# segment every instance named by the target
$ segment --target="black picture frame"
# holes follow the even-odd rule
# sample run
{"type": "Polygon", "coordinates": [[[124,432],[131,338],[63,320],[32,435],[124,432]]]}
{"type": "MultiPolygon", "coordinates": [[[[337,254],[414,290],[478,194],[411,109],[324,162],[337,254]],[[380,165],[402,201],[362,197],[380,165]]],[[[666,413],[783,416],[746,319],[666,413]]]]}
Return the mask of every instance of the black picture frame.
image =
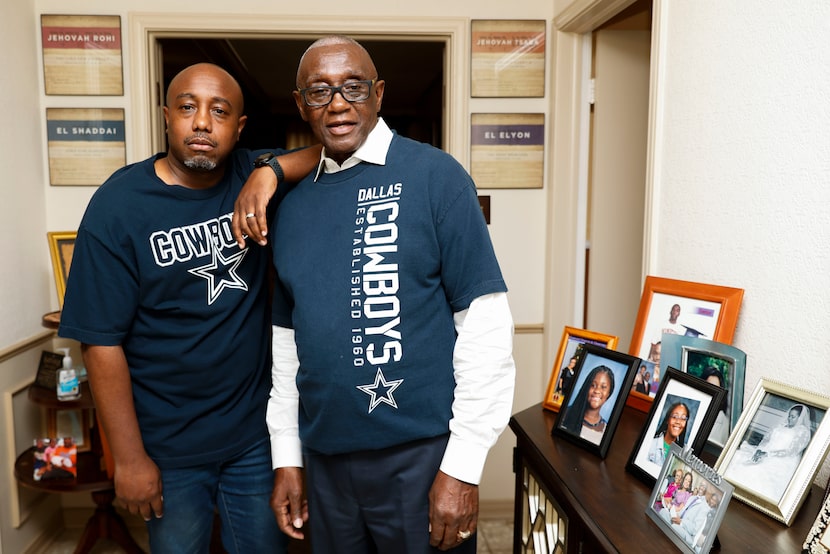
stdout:
{"type": "Polygon", "coordinates": [[[639,365],[640,359],[625,353],[612,350],[594,344],[584,344],[583,352],[575,368],[575,374],[571,392],[561,407],[551,433],[577,444],[602,458],[606,455],[626,402],[627,396],[639,365]],[[612,389],[599,407],[599,420],[595,426],[588,426],[584,417],[586,408],[590,410],[587,401],[590,384],[598,374],[605,374],[606,384],[613,375],[612,389]]]}
{"type": "Polygon", "coordinates": [[[57,380],[57,372],[62,366],[63,354],[47,351],[42,352],[35,379],[34,384],[36,386],[56,392],[57,380]]]}
{"type": "Polygon", "coordinates": [[[720,475],[688,451],[683,451],[676,445],[671,445],[666,461],[655,483],[646,512],[649,517],[681,551],[687,554],[698,554],[710,552],[735,488],[720,475]],[[691,476],[691,495],[684,496],[682,506],[661,502],[666,491],[666,486],[672,479],[672,475],[679,470],[684,480],[691,476]]]}
{"type": "Polygon", "coordinates": [[[681,437],[672,443],[684,449],[691,448],[693,452],[700,453],[705,445],[716,418],[726,391],[722,388],[690,374],[682,372],[675,368],[668,367],[665,373],[640,435],[633,448],[625,469],[647,484],[653,485],[664,465],[666,452],[663,427],[667,430],[673,412],[678,411],[677,415],[683,415],[681,405],[685,406],[686,418],[681,437]]]}

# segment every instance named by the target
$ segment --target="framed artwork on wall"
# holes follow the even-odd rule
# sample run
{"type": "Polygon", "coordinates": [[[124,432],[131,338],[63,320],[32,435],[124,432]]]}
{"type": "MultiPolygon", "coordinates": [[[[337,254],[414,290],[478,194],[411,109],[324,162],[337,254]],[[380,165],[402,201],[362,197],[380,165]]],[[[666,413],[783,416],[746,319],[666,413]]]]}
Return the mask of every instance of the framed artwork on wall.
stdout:
{"type": "Polygon", "coordinates": [[[124,110],[120,108],[46,108],[47,142],[50,185],[99,186],[113,173],[126,164],[126,144],[124,110]]]}
{"type": "Polygon", "coordinates": [[[543,97],[545,92],[545,74],[546,24],[545,20],[471,20],[471,97],[543,97]]]}
{"type": "Polygon", "coordinates": [[[73,231],[66,231],[62,232],[48,232],[47,235],[52,263],[58,301],[59,305],[62,307],[64,295],[66,288],[66,282],[69,272],[71,264],[77,232],[73,231]]]}
{"type": "Polygon", "coordinates": [[[545,129],[544,114],[503,113],[495,114],[487,114],[473,113],[471,117],[471,175],[478,189],[495,188],[542,188],[544,180],[544,147],[545,129]]]}
{"type": "Polygon", "coordinates": [[[43,59],[45,94],[50,95],[106,95],[123,96],[123,79],[120,16],[114,15],[58,15],[42,14],[41,19],[41,35],[43,59]]]}

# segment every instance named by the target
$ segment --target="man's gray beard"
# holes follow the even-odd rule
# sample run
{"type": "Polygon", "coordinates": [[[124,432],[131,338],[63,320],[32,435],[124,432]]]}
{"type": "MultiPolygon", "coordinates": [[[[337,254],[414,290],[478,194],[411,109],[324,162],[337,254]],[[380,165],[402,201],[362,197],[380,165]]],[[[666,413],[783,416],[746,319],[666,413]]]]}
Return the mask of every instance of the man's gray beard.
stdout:
{"type": "Polygon", "coordinates": [[[190,169],[208,171],[213,171],[217,166],[216,162],[206,158],[202,157],[195,157],[197,158],[192,158],[185,161],[184,165],[190,169]]]}

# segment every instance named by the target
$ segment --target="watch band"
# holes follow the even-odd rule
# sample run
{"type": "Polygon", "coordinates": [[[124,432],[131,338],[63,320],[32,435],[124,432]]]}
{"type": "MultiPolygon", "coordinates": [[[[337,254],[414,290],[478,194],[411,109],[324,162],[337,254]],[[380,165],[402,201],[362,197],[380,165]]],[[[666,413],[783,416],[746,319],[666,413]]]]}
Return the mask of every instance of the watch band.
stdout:
{"type": "Polygon", "coordinates": [[[273,153],[266,153],[257,157],[254,162],[254,167],[257,168],[268,165],[274,172],[276,176],[278,185],[282,183],[285,179],[283,170],[278,160],[277,156],[273,153]]]}

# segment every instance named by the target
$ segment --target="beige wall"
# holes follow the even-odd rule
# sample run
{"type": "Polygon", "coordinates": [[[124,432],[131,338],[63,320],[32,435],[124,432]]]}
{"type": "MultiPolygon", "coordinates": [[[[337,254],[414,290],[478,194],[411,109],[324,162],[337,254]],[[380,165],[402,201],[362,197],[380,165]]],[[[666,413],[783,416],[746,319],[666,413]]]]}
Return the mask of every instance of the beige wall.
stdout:
{"type": "MultiPolygon", "coordinates": [[[[40,350],[51,345],[42,342],[44,330],[40,324],[41,315],[57,308],[45,232],[76,229],[94,187],[53,187],[48,185],[48,166],[45,148],[45,109],[53,107],[116,107],[126,109],[128,162],[150,155],[145,141],[133,139],[146,133],[143,120],[135,120],[134,91],[144,85],[141,68],[134,67],[136,37],[131,35],[134,3],[126,0],[88,0],[70,9],[64,0],[34,1],[16,1],[0,23],[4,51],[16,54],[3,57],[0,96],[7,108],[6,132],[0,134],[0,163],[5,171],[0,187],[0,198],[7,209],[0,252],[6,262],[0,265],[3,285],[0,291],[0,353],[9,352],[0,369],[0,391],[10,390],[34,374],[40,350]],[[39,28],[40,14],[120,14],[122,30],[125,94],[119,97],[84,97],[46,96],[43,91],[39,28]]],[[[540,401],[547,381],[542,325],[544,317],[546,220],[547,188],[517,191],[490,190],[492,219],[491,232],[509,286],[511,306],[519,331],[515,342],[519,372],[515,409],[522,409],[540,401]]],[[[292,7],[271,2],[243,0],[232,7],[226,2],[207,0],[200,3],[200,15],[169,10],[169,1],[149,0],[141,4],[141,14],[170,13],[170,19],[213,19],[250,22],[251,30],[282,27],[278,20],[314,20],[318,26],[309,36],[333,31],[350,32],[360,27],[394,29],[410,20],[461,21],[465,41],[454,47],[463,49],[460,79],[468,83],[468,19],[539,19],[551,22],[553,8],[549,1],[533,0],[519,6],[490,1],[467,0],[451,3],[430,0],[416,3],[362,2],[359,6],[325,0],[318,3],[314,14],[306,15],[292,7]]],[[[14,486],[9,460],[18,448],[5,442],[0,445],[0,551],[20,552],[45,530],[45,522],[61,506],[84,504],[83,497],[49,495],[17,530],[12,525],[7,492],[14,486]]],[[[469,99],[466,87],[452,105],[458,121],[454,130],[459,138],[452,154],[467,163],[469,113],[514,112],[550,113],[551,90],[541,99],[469,99]]],[[[481,488],[482,502],[500,506],[512,500],[513,482],[511,449],[514,441],[511,432],[505,432],[488,460],[481,488]]],[[[548,46],[548,79],[553,54],[548,46]]],[[[292,25],[291,32],[303,31],[292,25]]]]}
{"type": "MultiPolygon", "coordinates": [[[[657,275],[744,288],[745,295],[733,344],[748,353],[745,388],[747,395],[763,377],[806,389],[830,395],[830,341],[830,223],[830,50],[816,46],[825,43],[830,22],[830,4],[823,0],[806,0],[791,4],[771,0],[727,2],[712,0],[689,2],[658,1],[655,19],[661,29],[653,45],[654,75],[652,150],[653,191],[646,212],[647,222],[645,271],[657,275]]],[[[826,482],[829,464],[825,464],[819,482],[826,482]]]]}
{"type": "MultiPolygon", "coordinates": [[[[746,388],[749,392],[763,375],[830,392],[829,373],[822,369],[830,348],[825,338],[830,334],[830,261],[827,216],[830,199],[828,152],[830,53],[815,46],[825,42],[830,6],[822,0],[792,3],[741,0],[727,5],[713,0],[680,3],[656,0],[656,19],[660,27],[653,41],[652,91],[643,273],[744,287],[746,295],[734,343],[749,353],[746,388]]],[[[0,140],[0,200],[6,208],[0,250],[4,262],[0,267],[0,390],[9,391],[33,373],[41,335],[40,315],[56,307],[45,231],[75,228],[93,187],[49,187],[46,181],[44,108],[89,106],[89,97],[44,97],[39,54],[38,16],[42,13],[96,13],[121,15],[125,46],[129,44],[129,11],[133,4],[125,0],[88,0],[73,10],[60,0],[7,2],[0,28],[3,51],[0,96],[7,108],[0,140]]],[[[572,34],[548,33],[548,91],[544,99],[467,99],[467,112],[544,112],[549,130],[545,190],[492,191],[493,238],[511,290],[511,304],[518,325],[530,332],[517,334],[516,346],[519,371],[515,410],[540,402],[562,325],[573,324],[579,302],[572,293],[581,287],[573,271],[579,232],[573,222],[577,199],[578,164],[581,39],[572,34]]],[[[521,4],[475,0],[393,3],[372,1],[356,5],[324,0],[315,11],[341,21],[378,17],[533,19],[567,18],[577,29],[585,18],[570,9],[587,3],[533,0],[521,4]]],[[[487,463],[481,496],[495,501],[512,497],[511,434],[507,430],[487,463]]],[[[6,505],[0,507],[0,544],[4,552],[18,552],[43,530],[52,500],[18,529],[13,529],[6,505]]],[[[125,107],[130,122],[132,79],[131,52],[124,52],[126,96],[95,99],[97,107],[125,107]]],[[[243,0],[235,5],[240,13],[290,15],[292,7],[264,1],[243,0]]],[[[8,440],[0,445],[0,502],[9,502],[10,477],[8,440]]],[[[199,5],[204,12],[225,13],[231,8],[226,2],[207,0],[199,5]]],[[[168,1],[145,0],[141,11],[168,13],[168,1]]]]}

